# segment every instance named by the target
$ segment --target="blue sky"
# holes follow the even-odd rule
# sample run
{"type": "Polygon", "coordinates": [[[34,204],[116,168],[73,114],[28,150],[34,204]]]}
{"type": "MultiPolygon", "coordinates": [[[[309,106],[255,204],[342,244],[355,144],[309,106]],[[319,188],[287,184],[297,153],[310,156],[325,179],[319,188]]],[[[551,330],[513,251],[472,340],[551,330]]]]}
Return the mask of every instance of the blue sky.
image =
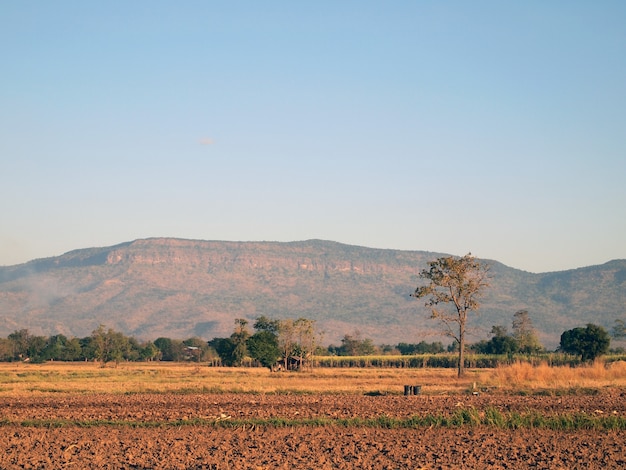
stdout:
{"type": "Polygon", "coordinates": [[[139,238],[166,236],[212,240],[290,241],[318,238],[363,246],[474,255],[533,272],[569,269],[626,257],[626,3],[619,1],[440,2],[436,1],[333,1],[301,2],[121,1],[93,2],[62,1],[0,3],[0,210],[0,265],[11,265],[80,248],[110,245],[139,238]]]}

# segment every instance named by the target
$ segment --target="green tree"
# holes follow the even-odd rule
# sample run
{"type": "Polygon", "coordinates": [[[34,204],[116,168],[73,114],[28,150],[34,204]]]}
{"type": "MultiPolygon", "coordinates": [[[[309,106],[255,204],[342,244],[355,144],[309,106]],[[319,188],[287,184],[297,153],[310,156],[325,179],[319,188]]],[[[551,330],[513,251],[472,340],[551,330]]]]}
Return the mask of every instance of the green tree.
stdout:
{"type": "Polygon", "coordinates": [[[28,344],[27,355],[28,359],[32,362],[39,363],[44,361],[43,353],[46,346],[47,338],[43,336],[30,336],[28,344]]]}
{"type": "Polygon", "coordinates": [[[219,356],[223,364],[227,366],[241,366],[248,352],[246,343],[250,335],[247,329],[248,320],[243,319],[235,319],[235,330],[229,338],[215,338],[208,343],[216,352],[219,356]]]}
{"type": "Polygon", "coordinates": [[[65,347],[68,341],[64,335],[60,334],[61,335],[55,335],[47,338],[46,344],[42,352],[42,356],[43,360],[65,360],[64,353],[65,347]]]}
{"type": "Polygon", "coordinates": [[[485,289],[489,286],[488,279],[488,266],[475,259],[470,253],[462,257],[442,257],[428,263],[430,267],[421,271],[419,277],[428,283],[422,286],[418,286],[412,296],[418,298],[427,298],[426,306],[431,310],[431,318],[439,320],[443,326],[444,333],[458,343],[458,377],[463,377],[465,368],[464,358],[468,317],[470,313],[479,310],[479,299],[485,289]]]}
{"type": "Polygon", "coordinates": [[[91,333],[95,358],[100,361],[103,367],[109,362],[114,361],[118,363],[123,359],[128,359],[130,351],[130,344],[128,338],[121,333],[117,332],[110,328],[107,330],[104,325],[101,325],[91,333]]]}
{"type": "Polygon", "coordinates": [[[253,323],[253,328],[257,331],[266,331],[271,333],[275,335],[279,334],[281,326],[281,320],[270,319],[265,316],[261,316],[256,319],[254,325],[253,323]]]}
{"type": "Polygon", "coordinates": [[[420,341],[419,343],[415,344],[399,343],[397,346],[398,351],[403,355],[424,354],[434,354],[443,353],[445,350],[443,344],[440,342],[436,342],[428,343],[424,341],[420,341]]]}
{"type": "Polygon", "coordinates": [[[96,347],[94,338],[91,336],[90,336],[79,339],[79,342],[81,354],[81,359],[87,361],[96,360],[96,347]]]}
{"type": "Polygon", "coordinates": [[[261,316],[256,319],[253,327],[257,332],[247,339],[246,344],[249,353],[252,358],[260,362],[263,366],[273,370],[277,362],[281,357],[281,350],[279,346],[278,335],[280,331],[280,321],[269,319],[265,316],[261,316]]]}
{"type": "Polygon", "coordinates": [[[249,353],[252,358],[260,362],[263,366],[273,370],[275,365],[282,355],[278,343],[278,339],[275,333],[265,330],[261,330],[249,337],[246,344],[249,353]]]}
{"type": "Polygon", "coordinates": [[[84,358],[82,349],[79,338],[73,337],[65,342],[62,354],[62,360],[67,361],[77,361],[84,358]]]}
{"type": "Polygon", "coordinates": [[[215,338],[208,342],[209,346],[214,349],[217,354],[220,358],[222,365],[227,366],[234,366],[233,352],[235,348],[235,344],[230,337],[228,338],[215,338]]]}
{"type": "Polygon", "coordinates": [[[182,360],[183,356],[183,346],[181,340],[172,340],[171,338],[163,337],[159,337],[154,341],[154,345],[158,348],[159,352],[155,358],[165,361],[178,361],[182,360]]]}
{"type": "Polygon", "coordinates": [[[231,336],[234,346],[232,354],[233,358],[233,365],[237,366],[241,366],[245,358],[248,354],[246,342],[250,334],[247,329],[248,321],[240,318],[235,320],[235,331],[231,336]]]}
{"type": "Polygon", "coordinates": [[[519,310],[514,314],[513,323],[513,336],[517,343],[520,352],[526,354],[531,354],[540,352],[543,348],[538,338],[527,310],[519,310]]]}
{"type": "Polygon", "coordinates": [[[23,360],[28,358],[28,354],[29,344],[32,337],[28,329],[19,329],[8,335],[8,339],[12,345],[12,360],[23,360]]]}
{"type": "Polygon", "coordinates": [[[515,338],[507,334],[506,328],[502,326],[493,326],[492,331],[493,337],[486,343],[484,352],[487,354],[512,354],[518,351],[519,346],[515,338]]]}
{"type": "Polygon", "coordinates": [[[563,332],[560,341],[560,350],[572,354],[581,356],[583,362],[595,360],[599,356],[607,353],[610,345],[610,338],[608,332],[600,326],[589,323],[585,328],[579,327],[563,332]]]}
{"type": "Polygon", "coordinates": [[[507,333],[506,327],[502,326],[493,326],[491,331],[492,337],[491,339],[487,341],[483,340],[477,343],[472,344],[470,348],[475,352],[481,354],[512,354],[518,351],[518,345],[516,340],[507,333]]]}
{"type": "Polygon", "coordinates": [[[359,330],[355,330],[353,334],[346,334],[341,340],[342,345],[337,350],[338,355],[347,356],[362,356],[377,354],[377,349],[373,342],[370,338],[363,338],[359,330]]]}
{"type": "Polygon", "coordinates": [[[142,345],[140,353],[140,358],[145,361],[152,361],[157,359],[160,353],[159,349],[153,342],[149,341],[142,345]]]}

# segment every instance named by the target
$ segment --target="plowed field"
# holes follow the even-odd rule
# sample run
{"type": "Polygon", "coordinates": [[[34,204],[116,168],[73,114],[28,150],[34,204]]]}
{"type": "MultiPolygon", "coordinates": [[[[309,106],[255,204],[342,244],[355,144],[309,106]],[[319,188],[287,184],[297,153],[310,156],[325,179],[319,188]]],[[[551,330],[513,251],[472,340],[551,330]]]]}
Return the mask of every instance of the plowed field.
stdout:
{"type": "Polygon", "coordinates": [[[341,419],[386,417],[402,419],[417,415],[450,415],[460,408],[479,410],[497,409],[504,413],[538,413],[545,417],[581,413],[597,416],[626,416],[626,394],[619,390],[608,390],[594,396],[510,396],[483,394],[479,396],[407,396],[218,394],[53,394],[19,397],[0,397],[0,469],[104,468],[161,469],[342,469],[365,468],[388,469],[515,468],[574,469],[576,468],[626,468],[626,432],[579,429],[568,431],[524,427],[509,429],[486,425],[446,427],[391,428],[339,424],[341,419]],[[289,424],[278,426],[253,423],[273,419],[284,419],[289,424]],[[214,426],[219,421],[233,422],[233,426],[214,426]],[[325,425],[315,425],[315,420],[325,421],[325,425]]]}

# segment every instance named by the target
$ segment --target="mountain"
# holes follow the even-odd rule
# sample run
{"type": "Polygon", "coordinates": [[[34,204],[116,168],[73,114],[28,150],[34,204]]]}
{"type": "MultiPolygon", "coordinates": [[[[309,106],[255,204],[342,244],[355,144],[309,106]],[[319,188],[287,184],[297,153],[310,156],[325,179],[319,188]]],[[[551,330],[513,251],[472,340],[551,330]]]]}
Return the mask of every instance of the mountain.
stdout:
{"type": "MultiPolygon", "coordinates": [[[[441,340],[439,325],[429,318],[422,301],[409,296],[418,284],[418,273],[432,260],[445,255],[431,252],[375,249],[318,240],[295,242],[233,242],[154,238],[138,240],[109,247],[76,250],[57,257],[35,260],[24,264],[0,268],[0,336],[5,337],[17,329],[28,328],[32,334],[86,337],[101,324],[140,339],[154,339],[160,336],[182,339],[197,336],[206,339],[231,335],[235,318],[253,319],[261,315],[273,318],[307,318],[316,320],[324,344],[338,344],[343,336],[358,331],[378,344],[441,340]]],[[[544,345],[552,349],[558,345],[560,334],[565,330],[591,322],[610,328],[617,318],[622,318],[626,301],[626,260],[615,260],[602,265],[551,273],[535,274],[513,269],[495,261],[482,260],[490,265],[491,285],[484,298],[480,313],[472,318],[470,341],[487,338],[492,325],[511,326],[513,314],[520,309],[527,309],[544,345]]]]}

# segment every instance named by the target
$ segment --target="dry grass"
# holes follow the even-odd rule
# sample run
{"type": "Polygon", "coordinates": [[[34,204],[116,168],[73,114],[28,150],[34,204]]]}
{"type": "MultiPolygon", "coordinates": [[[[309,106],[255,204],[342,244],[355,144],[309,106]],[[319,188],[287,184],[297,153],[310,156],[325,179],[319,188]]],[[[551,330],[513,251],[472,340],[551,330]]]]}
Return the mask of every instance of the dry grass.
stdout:
{"type": "Polygon", "coordinates": [[[32,393],[126,393],[204,392],[269,393],[347,393],[360,394],[376,392],[388,394],[402,394],[404,385],[422,385],[424,393],[461,393],[476,379],[476,375],[484,375],[487,371],[470,372],[467,378],[458,380],[454,369],[381,369],[377,368],[357,369],[337,369],[319,368],[309,372],[281,372],[273,373],[263,368],[215,368],[202,365],[167,363],[125,363],[115,367],[109,364],[105,369],[94,363],[59,363],[25,364],[8,363],[0,364],[0,395],[32,393]]]}
{"type": "Polygon", "coordinates": [[[455,369],[358,368],[319,368],[309,372],[282,372],[274,373],[262,368],[214,368],[203,365],[168,363],[127,363],[103,368],[93,363],[60,363],[28,364],[6,363],[0,364],[0,395],[14,395],[50,393],[183,393],[202,392],[225,393],[321,393],[328,394],[337,393],[360,394],[368,393],[403,394],[404,385],[421,385],[423,394],[454,394],[465,393],[477,386],[505,392],[520,390],[528,391],[574,389],[579,388],[626,387],[626,362],[617,362],[607,366],[600,362],[584,367],[551,367],[545,364],[537,366],[521,363],[495,369],[469,369],[464,379],[457,379],[455,369]]]}
{"type": "Polygon", "coordinates": [[[504,390],[556,390],[584,388],[626,387],[626,362],[622,361],[607,364],[599,360],[590,365],[576,367],[562,366],[550,366],[545,363],[535,366],[528,363],[521,362],[508,366],[499,367],[493,370],[485,379],[488,384],[504,390]]]}

